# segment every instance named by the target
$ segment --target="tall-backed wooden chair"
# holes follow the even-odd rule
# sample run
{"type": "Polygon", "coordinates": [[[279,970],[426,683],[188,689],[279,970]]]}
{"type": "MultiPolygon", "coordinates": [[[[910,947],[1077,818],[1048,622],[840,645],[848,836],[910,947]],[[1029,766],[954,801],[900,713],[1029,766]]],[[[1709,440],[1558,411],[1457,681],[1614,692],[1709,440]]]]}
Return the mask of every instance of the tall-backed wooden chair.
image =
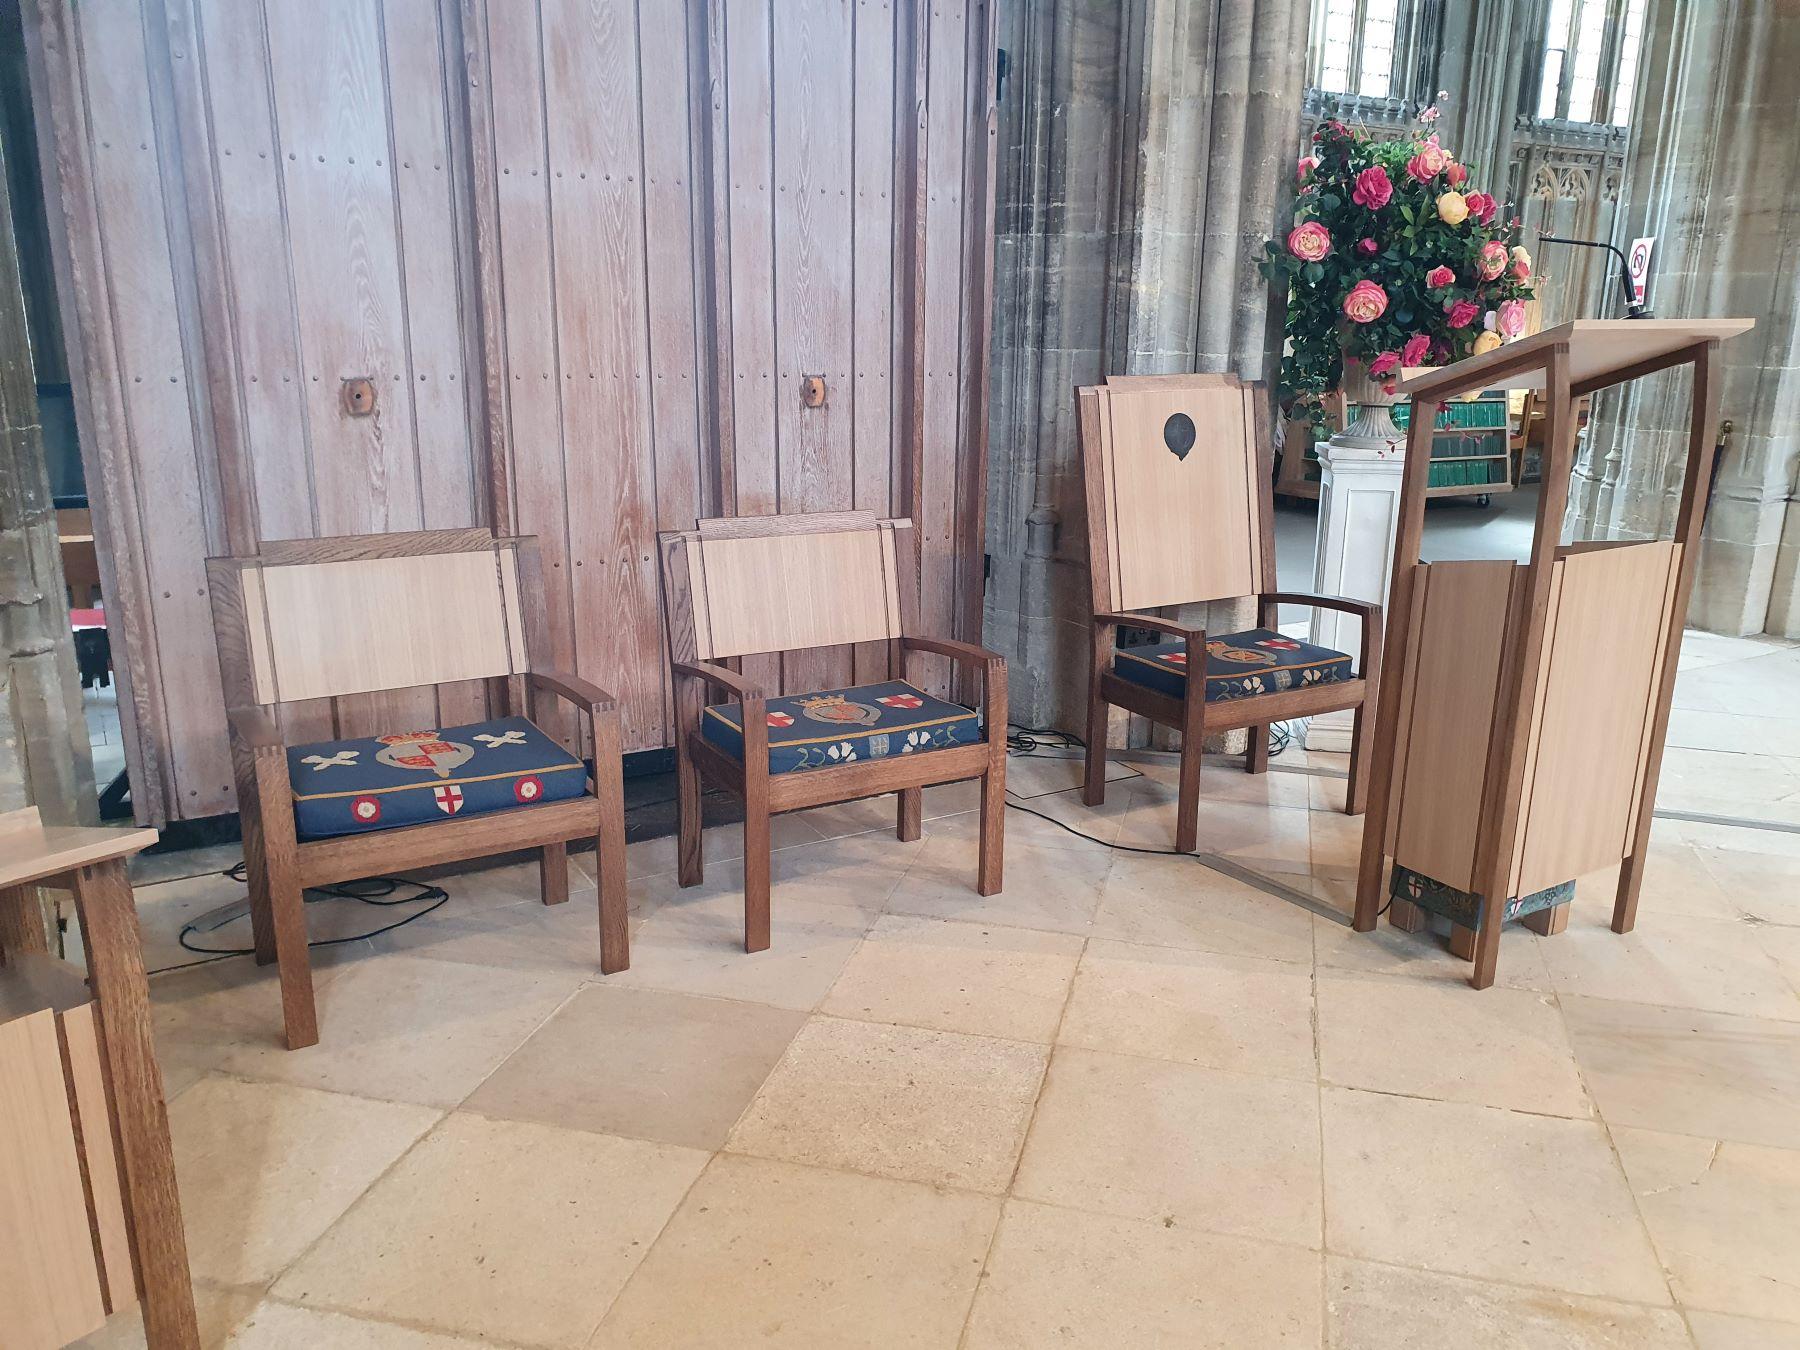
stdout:
{"type": "Polygon", "coordinates": [[[1114,378],[1106,385],[1078,388],[1076,397],[1083,462],[1093,607],[1084,800],[1092,806],[1104,802],[1108,704],[1122,707],[1182,733],[1176,847],[1185,853],[1197,848],[1199,785],[1205,734],[1248,727],[1247,771],[1266,770],[1270,723],[1352,708],[1356,710],[1346,811],[1358,815],[1365,809],[1370,722],[1365,711],[1380,674],[1381,622],[1378,605],[1335,597],[1277,590],[1272,505],[1272,453],[1262,387],[1225,374],[1114,378]],[[1284,636],[1276,629],[1279,604],[1337,609],[1361,617],[1361,648],[1356,670],[1350,656],[1284,636]],[[1221,636],[1140,610],[1243,596],[1256,598],[1260,627],[1221,636]],[[1151,629],[1160,639],[1138,646],[1118,647],[1120,628],[1151,629]]]}
{"type": "Polygon", "coordinates": [[[985,897],[1002,886],[1007,679],[1002,657],[972,644],[926,636],[918,631],[919,590],[916,535],[910,520],[881,520],[869,511],[699,520],[696,530],[660,534],[664,603],[674,678],[679,802],[678,884],[687,887],[703,881],[701,796],[704,783],[723,788],[744,801],[745,951],[769,947],[770,817],[776,813],[897,792],[897,837],[907,841],[920,837],[923,786],[980,778],[981,820],[977,890],[985,897]],[[887,643],[891,680],[875,684],[774,697],[719,661],[740,657],[858,643],[887,643]],[[983,677],[983,713],[937,699],[906,679],[908,656],[933,652],[983,677]],[[736,702],[712,705],[708,690],[736,702]]]}
{"type": "Polygon", "coordinates": [[[464,529],[268,542],[256,556],[209,558],[207,567],[241,819],[257,961],[278,963],[287,1044],[291,1050],[318,1042],[303,906],[304,888],[528,849],[539,851],[544,904],[568,900],[567,843],[585,837],[598,841],[600,969],[609,974],[629,965],[619,719],[614,698],[588,681],[547,668],[538,546],[532,537],[496,538],[484,529],[464,529]],[[289,746],[277,726],[276,710],[287,703],[484,680],[512,715],[448,729],[393,726],[377,736],[289,746]],[[531,719],[540,694],[575,705],[592,749],[592,772],[531,719]]]}

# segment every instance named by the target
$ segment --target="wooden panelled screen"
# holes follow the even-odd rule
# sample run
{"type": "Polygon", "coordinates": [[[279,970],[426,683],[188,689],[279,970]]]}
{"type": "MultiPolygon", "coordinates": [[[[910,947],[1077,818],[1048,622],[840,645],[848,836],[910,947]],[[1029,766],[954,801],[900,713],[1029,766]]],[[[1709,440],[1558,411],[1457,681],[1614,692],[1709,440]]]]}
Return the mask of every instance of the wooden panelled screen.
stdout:
{"type": "MultiPolygon", "coordinates": [[[[554,660],[622,696],[627,751],[669,740],[654,535],[716,515],[861,509],[918,520],[926,628],[978,639],[992,245],[995,0],[23,0],[88,489],[95,508],[134,804],[149,824],[235,809],[202,559],[284,538],[481,525],[541,538],[554,660]]],[[[484,714],[480,686],[459,684],[298,707],[285,713],[290,738],[454,723],[484,714]]],[[[885,650],[874,644],[762,664],[764,677],[815,688],[884,674],[885,650]]]]}

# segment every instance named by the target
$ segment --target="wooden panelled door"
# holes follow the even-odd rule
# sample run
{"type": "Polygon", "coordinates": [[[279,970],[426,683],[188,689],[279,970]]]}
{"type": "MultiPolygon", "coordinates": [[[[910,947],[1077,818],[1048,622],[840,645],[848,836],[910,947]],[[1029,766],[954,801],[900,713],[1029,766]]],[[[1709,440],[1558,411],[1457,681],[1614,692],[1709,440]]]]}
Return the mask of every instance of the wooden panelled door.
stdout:
{"type": "MultiPolygon", "coordinates": [[[[542,539],[553,661],[620,693],[626,750],[666,745],[670,728],[653,537],[703,516],[860,508],[919,521],[926,627],[979,639],[994,161],[995,0],[322,0],[300,5],[220,0],[25,0],[34,96],[61,244],[56,260],[87,472],[99,530],[136,809],[147,823],[234,810],[202,558],[286,538],[484,524],[542,539]]],[[[479,696],[446,687],[287,711],[290,739],[450,723],[483,715],[479,696]]],[[[885,674],[885,653],[875,645],[802,656],[764,675],[817,688],[885,674]]]]}

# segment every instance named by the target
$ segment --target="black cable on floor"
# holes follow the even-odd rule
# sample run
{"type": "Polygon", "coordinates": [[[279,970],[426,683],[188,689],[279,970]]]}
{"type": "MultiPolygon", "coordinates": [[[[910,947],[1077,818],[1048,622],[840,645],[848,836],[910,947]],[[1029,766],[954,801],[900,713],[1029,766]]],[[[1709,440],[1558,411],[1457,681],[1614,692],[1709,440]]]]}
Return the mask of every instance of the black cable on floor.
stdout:
{"type": "MultiPolygon", "coordinates": [[[[318,903],[328,899],[351,899],[377,907],[392,907],[432,901],[429,905],[394,922],[363,933],[308,941],[308,948],[319,948],[367,940],[399,929],[441,908],[451,896],[443,887],[403,879],[382,877],[306,889],[304,903],[318,903]],[[402,887],[414,888],[414,893],[389,899],[402,887]]],[[[189,937],[198,932],[211,932],[244,916],[234,914],[201,930],[201,919],[188,923],[178,934],[178,944],[185,950],[216,959],[255,954],[255,947],[225,948],[198,946],[189,937]]],[[[245,881],[245,864],[241,861],[219,874],[238,882],[245,881]]]]}

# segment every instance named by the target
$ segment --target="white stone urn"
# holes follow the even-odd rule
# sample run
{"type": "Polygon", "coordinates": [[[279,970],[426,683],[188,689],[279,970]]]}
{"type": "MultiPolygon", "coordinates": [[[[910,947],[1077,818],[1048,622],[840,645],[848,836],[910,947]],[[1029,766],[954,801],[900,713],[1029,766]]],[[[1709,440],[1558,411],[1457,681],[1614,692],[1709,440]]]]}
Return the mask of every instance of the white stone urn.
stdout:
{"type": "Polygon", "coordinates": [[[1363,361],[1345,356],[1340,388],[1353,417],[1343,431],[1335,432],[1329,442],[1336,446],[1366,450],[1381,450],[1404,442],[1404,435],[1392,420],[1390,410],[1397,398],[1384,390],[1381,382],[1369,376],[1366,365],[1363,361]]]}

